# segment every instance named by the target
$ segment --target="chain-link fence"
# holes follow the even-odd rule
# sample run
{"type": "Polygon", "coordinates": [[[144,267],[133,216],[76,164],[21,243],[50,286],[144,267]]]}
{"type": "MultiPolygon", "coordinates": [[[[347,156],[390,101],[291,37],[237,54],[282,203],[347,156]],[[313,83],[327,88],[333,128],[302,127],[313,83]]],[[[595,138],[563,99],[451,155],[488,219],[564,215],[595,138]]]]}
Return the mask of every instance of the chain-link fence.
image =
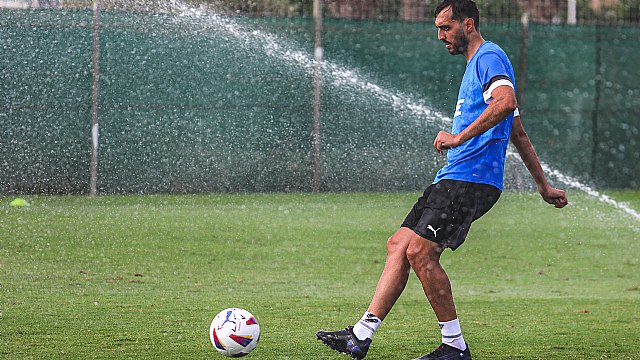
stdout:
{"type": "MultiPolygon", "coordinates": [[[[95,26],[90,1],[0,0],[0,43],[2,66],[0,73],[0,160],[0,192],[83,193],[88,189],[92,109],[92,83],[98,70],[99,147],[98,192],[309,191],[312,175],[312,143],[314,40],[311,0],[237,0],[201,2],[163,1],[100,1],[99,55],[93,64],[95,26]]],[[[320,190],[377,190],[422,189],[443,161],[429,151],[430,142],[455,107],[457,88],[464,64],[460,59],[451,58],[435,37],[432,12],[436,1],[332,0],[324,1],[324,62],[322,70],[320,190]]],[[[527,129],[542,158],[558,170],[590,184],[611,187],[637,187],[640,170],[640,98],[637,42],[640,38],[637,1],[479,1],[483,35],[506,49],[516,70],[519,102],[527,129]]],[[[508,165],[516,187],[521,187],[522,169],[508,165]]]]}

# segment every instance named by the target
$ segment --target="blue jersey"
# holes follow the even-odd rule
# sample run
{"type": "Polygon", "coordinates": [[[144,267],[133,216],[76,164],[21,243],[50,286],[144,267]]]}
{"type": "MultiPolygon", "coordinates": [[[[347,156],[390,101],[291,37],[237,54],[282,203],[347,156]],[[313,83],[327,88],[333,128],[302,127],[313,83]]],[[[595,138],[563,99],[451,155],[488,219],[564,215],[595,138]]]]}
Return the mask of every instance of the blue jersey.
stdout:
{"type": "MultiPolygon", "coordinates": [[[[468,140],[459,146],[449,150],[447,155],[448,163],[437,173],[434,184],[443,179],[458,180],[491,185],[503,190],[504,166],[506,153],[514,116],[511,114],[495,126],[484,133],[468,140]]],[[[478,118],[492,100],[491,94],[493,90],[499,86],[506,85],[513,87],[515,93],[515,83],[513,67],[504,51],[497,44],[487,41],[481,45],[467,65],[460,88],[452,128],[452,134],[458,134],[478,118]]]]}

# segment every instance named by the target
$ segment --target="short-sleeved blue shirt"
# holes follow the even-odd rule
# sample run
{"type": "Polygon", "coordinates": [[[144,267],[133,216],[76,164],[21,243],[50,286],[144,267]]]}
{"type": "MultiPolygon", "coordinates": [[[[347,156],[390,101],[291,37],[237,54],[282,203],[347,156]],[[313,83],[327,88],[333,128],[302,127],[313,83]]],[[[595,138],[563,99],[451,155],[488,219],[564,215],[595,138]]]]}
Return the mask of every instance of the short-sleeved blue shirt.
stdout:
{"type": "MultiPolygon", "coordinates": [[[[501,190],[503,186],[505,158],[514,116],[511,114],[491,129],[466,141],[458,147],[448,150],[447,156],[448,160],[447,164],[437,173],[434,184],[443,179],[458,180],[491,185],[501,190]]],[[[452,128],[452,134],[458,134],[478,118],[492,100],[491,94],[493,90],[499,86],[506,85],[513,87],[515,93],[515,83],[513,67],[505,52],[497,44],[487,41],[481,45],[467,65],[460,88],[452,128]]]]}

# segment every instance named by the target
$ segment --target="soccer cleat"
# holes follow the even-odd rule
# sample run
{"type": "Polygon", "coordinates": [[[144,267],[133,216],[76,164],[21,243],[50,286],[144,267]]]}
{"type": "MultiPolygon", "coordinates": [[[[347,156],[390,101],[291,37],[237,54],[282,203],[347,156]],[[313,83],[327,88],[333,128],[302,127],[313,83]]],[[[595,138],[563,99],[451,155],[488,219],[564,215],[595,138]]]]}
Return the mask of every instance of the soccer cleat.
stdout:
{"type": "Polygon", "coordinates": [[[371,343],[371,339],[360,340],[354,335],[352,325],[344,330],[336,331],[332,332],[320,331],[317,332],[317,338],[333,350],[349,355],[355,359],[364,359],[371,343]]]}
{"type": "Polygon", "coordinates": [[[425,355],[413,360],[472,360],[471,354],[468,345],[464,351],[461,350],[443,343],[431,353],[425,355]]]}

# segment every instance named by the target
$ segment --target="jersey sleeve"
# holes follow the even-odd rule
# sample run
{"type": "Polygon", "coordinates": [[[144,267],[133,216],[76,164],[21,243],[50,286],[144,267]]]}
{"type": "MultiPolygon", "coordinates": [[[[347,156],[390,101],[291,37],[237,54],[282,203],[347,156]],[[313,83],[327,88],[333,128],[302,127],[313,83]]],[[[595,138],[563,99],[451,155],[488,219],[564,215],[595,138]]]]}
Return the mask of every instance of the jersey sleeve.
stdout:
{"type": "Polygon", "coordinates": [[[505,85],[515,89],[513,81],[509,76],[509,73],[507,65],[503,59],[497,54],[493,52],[488,52],[479,57],[477,64],[478,76],[482,84],[483,95],[485,103],[490,103],[492,99],[492,93],[497,87],[505,85]]]}

